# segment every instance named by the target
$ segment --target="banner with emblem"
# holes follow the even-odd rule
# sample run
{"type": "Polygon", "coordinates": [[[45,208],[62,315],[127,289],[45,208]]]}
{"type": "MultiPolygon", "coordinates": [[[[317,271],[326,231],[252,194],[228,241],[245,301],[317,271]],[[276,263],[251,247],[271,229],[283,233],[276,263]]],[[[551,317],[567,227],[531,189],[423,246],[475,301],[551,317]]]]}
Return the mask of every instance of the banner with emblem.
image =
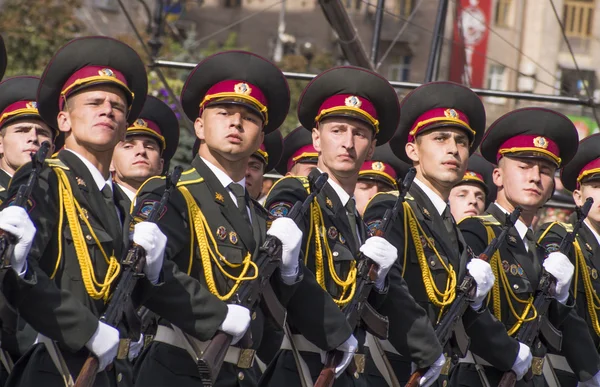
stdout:
{"type": "Polygon", "coordinates": [[[453,30],[453,40],[450,67],[450,80],[459,83],[478,88],[483,87],[485,73],[487,46],[489,34],[487,26],[490,24],[491,12],[491,0],[459,0],[457,4],[453,30]]]}

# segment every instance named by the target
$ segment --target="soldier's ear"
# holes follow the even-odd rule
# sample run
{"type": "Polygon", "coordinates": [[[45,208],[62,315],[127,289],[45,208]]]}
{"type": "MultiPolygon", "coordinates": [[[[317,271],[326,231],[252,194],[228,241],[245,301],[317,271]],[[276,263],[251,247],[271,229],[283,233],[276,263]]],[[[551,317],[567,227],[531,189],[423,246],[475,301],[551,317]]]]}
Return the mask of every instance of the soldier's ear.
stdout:
{"type": "Polygon", "coordinates": [[[313,146],[317,152],[320,152],[321,151],[320,144],[320,129],[316,127],[312,129],[312,134],[313,146]]]}
{"type": "Polygon", "coordinates": [[[405,147],[405,151],[408,157],[414,162],[419,162],[419,157],[418,146],[415,141],[411,142],[406,143],[405,147]]]}
{"type": "Polygon", "coordinates": [[[203,140],[205,139],[203,118],[201,117],[197,117],[194,123],[194,128],[196,136],[198,139],[203,140]]]}
{"type": "Polygon", "coordinates": [[[57,119],[58,127],[58,128],[61,132],[65,132],[66,133],[71,131],[71,123],[69,111],[63,110],[58,113],[57,119]]]}
{"type": "Polygon", "coordinates": [[[492,173],[492,178],[494,185],[496,185],[498,187],[502,187],[503,185],[503,178],[502,171],[499,167],[495,167],[492,173]]]}
{"type": "Polygon", "coordinates": [[[583,199],[582,191],[579,189],[577,189],[573,191],[572,195],[575,203],[578,207],[582,206],[583,202],[582,197],[583,199]]]}

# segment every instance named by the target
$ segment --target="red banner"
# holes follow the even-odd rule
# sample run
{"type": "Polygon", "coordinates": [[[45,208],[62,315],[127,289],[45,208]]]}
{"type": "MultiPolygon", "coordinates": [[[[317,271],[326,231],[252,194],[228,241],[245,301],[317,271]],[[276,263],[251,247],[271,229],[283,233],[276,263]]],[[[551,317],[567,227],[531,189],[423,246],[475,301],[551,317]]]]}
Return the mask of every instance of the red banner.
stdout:
{"type": "Polygon", "coordinates": [[[454,24],[453,41],[450,68],[450,80],[459,83],[465,84],[475,88],[479,88],[483,87],[485,72],[488,36],[488,25],[490,24],[491,12],[491,0],[459,0],[457,4],[454,24]]]}

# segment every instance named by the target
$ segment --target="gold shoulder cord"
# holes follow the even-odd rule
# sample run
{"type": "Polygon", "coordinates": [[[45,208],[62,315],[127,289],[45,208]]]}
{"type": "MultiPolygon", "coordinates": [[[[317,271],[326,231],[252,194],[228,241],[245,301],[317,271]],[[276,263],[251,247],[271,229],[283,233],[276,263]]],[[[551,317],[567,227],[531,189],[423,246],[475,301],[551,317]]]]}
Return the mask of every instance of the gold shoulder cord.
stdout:
{"type": "Polygon", "coordinates": [[[113,252],[110,257],[108,257],[92,228],[77,200],[73,196],[71,185],[66,174],[63,169],[57,166],[51,165],[58,178],[59,184],[59,209],[58,232],[58,255],[55,268],[50,278],[53,279],[57,272],[62,256],[62,241],[63,217],[66,215],[73,239],[74,246],[79,264],[84,285],[89,296],[96,300],[103,299],[106,304],[110,295],[110,289],[111,285],[119,275],[121,267],[113,252]],[[78,217],[86,224],[91,235],[108,265],[108,267],[104,282],[98,282],[95,276],[94,269],[89,252],[78,217]]]}
{"type": "MultiPolygon", "coordinates": [[[[416,216],[412,208],[407,202],[403,202],[404,214],[404,229],[409,230],[412,241],[416,251],[426,293],[430,301],[436,306],[440,308],[438,319],[439,320],[443,314],[443,309],[455,300],[457,283],[456,274],[451,264],[446,264],[430,239],[425,233],[416,216]],[[443,292],[438,289],[433,278],[433,275],[426,258],[420,236],[423,236],[427,244],[433,251],[447,273],[448,277],[445,290],[443,292]]],[[[404,276],[404,269],[407,264],[408,251],[407,244],[409,238],[405,237],[405,243],[403,267],[402,276],[404,276]]]]}
{"type": "MultiPolygon", "coordinates": [[[[503,268],[499,250],[497,250],[489,261],[492,268],[494,275],[498,280],[495,281],[491,293],[488,294],[487,303],[489,305],[490,299],[493,295],[493,313],[498,320],[502,321],[501,310],[501,301],[500,282],[502,282],[506,299],[509,306],[510,311],[517,321],[508,331],[509,336],[514,335],[519,329],[523,323],[531,321],[537,318],[537,312],[533,304],[534,298],[531,294],[527,300],[520,299],[513,291],[511,287],[506,273],[503,268]],[[515,303],[526,304],[523,312],[520,316],[514,306],[513,299],[515,303]],[[532,317],[527,317],[530,310],[532,310],[532,317]]],[[[489,223],[482,219],[481,220],[487,232],[488,244],[492,241],[495,236],[494,230],[489,223]]]]}
{"type": "Polygon", "coordinates": [[[219,252],[216,241],[210,230],[210,228],[206,219],[189,190],[184,186],[177,187],[183,195],[187,204],[189,218],[192,224],[190,243],[190,262],[187,272],[188,276],[191,272],[191,268],[194,255],[194,233],[197,240],[205,278],[209,291],[223,301],[227,301],[230,297],[234,295],[243,281],[255,280],[258,276],[258,267],[252,260],[252,256],[249,251],[241,264],[235,264],[231,263],[219,252]],[[234,281],[234,285],[228,293],[224,295],[220,294],[215,283],[213,272],[213,263],[224,276],[234,281]],[[229,268],[238,268],[242,266],[242,271],[239,277],[229,274],[221,262],[225,263],[229,268]],[[252,276],[246,276],[250,267],[254,270],[252,276]]]}
{"type": "MultiPolygon", "coordinates": [[[[588,267],[577,237],[573,243],[576,259],[573,294],[575,299],[577,298],[579,277],[581,276],[584,286],[587,310],[590,316],[592,325],[596,335],[600,336],[600,323],[598,317],[598,310],[600,310],[600,299],[593,287],[588,267]]],[[[545,231],[540,239],[540,241],[555,224],[564,228],[570,233],[569,224],[565,224],[560,222],[553,222],[545,231]]]]}

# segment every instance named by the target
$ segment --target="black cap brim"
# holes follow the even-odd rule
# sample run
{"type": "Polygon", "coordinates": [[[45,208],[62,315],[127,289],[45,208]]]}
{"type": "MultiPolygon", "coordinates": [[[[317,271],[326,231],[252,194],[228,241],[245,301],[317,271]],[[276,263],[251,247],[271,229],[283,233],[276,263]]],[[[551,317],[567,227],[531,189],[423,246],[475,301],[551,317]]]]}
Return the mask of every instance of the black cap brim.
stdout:
{"type": "Polygon", "coordinates": [[[549,109],[536,107],[530,107],[516,110],[508,113],[497,119],[488,129],[481,143],[481,153],[484,158],[490,162],[496,164],[498,149],[510,138],[521,135],[537,135],[550,139],[559,146],[559,150],[561,161],[561,166],[568,164],[571,159],[575,156],[578,148],[578,132],[572,121],[564,115],[560,113],[549,109]]]}
{"type": "MultiPolygon", "coordinates": [[[[572,191],[577,190],[577,179],[582,169],[588,164],[594,160],[600,158],[600,134],[594,134],[582,140],[579,144],[577,152],[568,164],[565,165],[561,172],[560,178],[563,185],[567,190],[572,191]]],[[[586,179],[585,181],[595,180],[595,176],[594,178],[586,179]]]]}
{"type": "Polygon", "coordinates": [[[132,124],[138,116],[145,102],[148,87],[146,70],[144,64],[139,56],[131,47],[113,38],[93,36],[95,37],[83,37],[72,40],[58,50],[47,66],[41,78],[40,86],[37,93],[38,110],[45,121],[54,127],[58,127],[57,118],[62,89],[67,80],[78,70],[87,66],[105,66],[117,70],[123,74],[129,88],[134,94],[127,119],[128,123],[132,124]]]}
{"type": "Polygon", "coordinates": [[[283,141],[283,149],[280,161],[274,168],[277,172],[283,176],[288,172],[287,165],[289,158],[299,149],[304,146],[311,145],[313,144],[311,131],[306,130],[303,126],[299,126],[286,136],[283,141]]]}
{"type": "Polygon", "coordinates": [[[267,102],[268,122],[263,129],[265,133],[269,133],[279,128],[283,123],[289,111],[290,97],[288,83],[280,69],[269,61],[255,54],[243,51],[226,51],[210,56],[199,63],[190,74],[186,81],[181,94],[181,102],[185,113],[191,121],[195,121],[198,116],[200,105],[209,89],[219,82],[227,80],[240,80],[257,86],[265,96],[267,102]]]}
{"type": "MultiPolygon", "coordinates": [[[[392,151],[402,160],[412,165],[412,160],[406,155],[405,146],[408,141],[409,133],[414,124],[421,115],[430,110],[438,108],[449,108],[461,111],[468,117],[470,127],[475,131],[471,144],[470,151],[471,155],[477,149],[484,134],[486,122],[486,115],[484,106],[480,98],[469,88],[453,82],[433,82],[422,85],[405,96],[401,103],[402,114],[397,132],[390,141],[392,151]]],[[[447,126],[458,127],[454,123],[447,126]]],[[[425,131],[433,130],[433,126],[425,131]]]]}
{"type": "MultiPolygon", "coordinates": [[[[373,161],[380,161],[385,163],[391,166],[394,170],[399,178],[403,178],[411,167],[411,165],[399,159],[392,151],[389,143],[376,147],[373,155],[370,160],[373,161]]],[[[369,174],[365,175],[364,174],[360,176],[359,175],[359,179],[364,179],[371,178],[369,174]]],[[[387,180],[383,180],[381,181],[387,182],[387,180]]]]}
{"type": "Polygon", "coordinates": [[[280,161],[283,150],[283,138],[280,131],[278,130],[265,136],[263,143],[266,151],[268,155],[268,162],[264,168],[265,173],[272,170],[280,161]]]}
{"type": "MultiPolygon", "coordinates": [[[[160,129],[161,133],[165,140],[165,148],[162,154],[165,164],[169,162],[175,153],[179,143],[180,127],[176,115],[170,107],[158,98],[148,95],[146,101],[138,117],[138,118],[150,120],[157,124],[160,129]]],[[[146,132],[127,131],[127,136],[136,134],[145,135],[152,135],[146,132]]]]}
{"type": "Polygon", "coordinates": [[[486,198],[488,202],[494,201],[497,193],[497,188],[493,182],[493,171],[496,166],[483,158],[479,153],[475,153],[469,158],[468,163],[467,170],[475,172],[482,176],[484,181],[482,182],[475,180],[466,180],[464,179],[457,183],[456,186],[467,184],[477,184],[481,186],[486,193],[486,198]]]}
{"type": "Polygon", "coordinates": [[[380,146],[387,143],[397,129],[400,112],[400,107],[396,92],[387,80],[379,75],[363,68],[347,66],[341,66],[325,71],[313,79],[305,88],[299,100],[298,107],[298,117],[301,124],[310,131],[315,127],[315,119],[319,113],[319,109],[325,100],[333,95],[342,94],[354,95],[368,99],[374,106],[377,112],[379,124],[379,131],[376,136],[377,142],[380,146]]]}
{"type": "Polygon", "coordinates": [[[0,79],[1,81],[5,73],[7,65],[7,53],[5,43],[1,35],[0,36],[0,79]]]}

